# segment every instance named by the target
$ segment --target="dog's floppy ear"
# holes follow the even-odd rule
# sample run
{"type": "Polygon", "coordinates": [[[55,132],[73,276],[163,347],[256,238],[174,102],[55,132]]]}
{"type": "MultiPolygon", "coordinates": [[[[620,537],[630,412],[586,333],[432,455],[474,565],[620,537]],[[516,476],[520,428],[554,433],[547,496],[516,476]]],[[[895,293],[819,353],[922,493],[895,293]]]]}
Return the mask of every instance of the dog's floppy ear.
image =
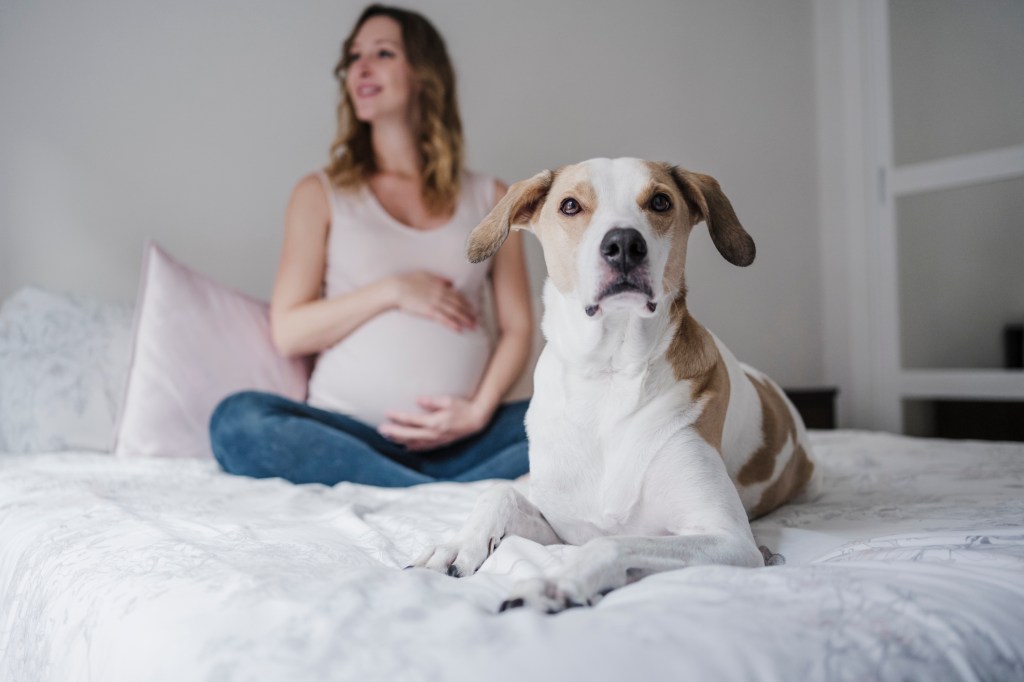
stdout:
{"type": "Polygon", "coordinates": [[[718,182],[711,176],[693,172],[677,167],[672,167],[672,174],[679,188],[697,213],[697,222],[704,221],[707,225],[713,242],[724,258],[734,265],[746,266],[754,261],[756,250],[753,240],[740,223],[729,200],[721,189],[718,182]]]}
{"type": "Polygon", "coordinates": [[[530,178],[513,184],[505,195],[475,229],[469,235],[467,246],[467,256],[471,262],[478,263],[492,256],[504,242],[511,229],[527,229],[530,222],[543,203],[552,184],[553,174],[551,170],[546,170],[530,178]]]}

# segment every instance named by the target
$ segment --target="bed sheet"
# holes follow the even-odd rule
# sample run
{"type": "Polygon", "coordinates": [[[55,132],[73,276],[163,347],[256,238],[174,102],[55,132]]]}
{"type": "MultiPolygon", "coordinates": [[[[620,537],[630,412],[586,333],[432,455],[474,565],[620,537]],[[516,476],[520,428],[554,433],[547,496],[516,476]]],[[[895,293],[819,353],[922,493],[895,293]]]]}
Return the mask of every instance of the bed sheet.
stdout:
{"type": "Polygon", "coordinates": [[[825,476],[821,497],[785,508],[753,524],[758,540],[785,556],[787,564],[760,569],[698,567],[656,575],[610,594],[596,607],[547,616],[521,610],[494,614],[512,584],[563,562],[576,549],[508,538],[475,576],[458,580],[423,570],[399,571],[427,545],[448,538],[489,483],[428,485],[399,491],[344,484],[330,487],[228,477],[210,461],[144,460],[80,453],[0,457],[0,680],[36,681],[119,680],[563,680],[1024,679],[1024,445],[927,440],[858,432],[812,432],[813,443],[825,476]]]}

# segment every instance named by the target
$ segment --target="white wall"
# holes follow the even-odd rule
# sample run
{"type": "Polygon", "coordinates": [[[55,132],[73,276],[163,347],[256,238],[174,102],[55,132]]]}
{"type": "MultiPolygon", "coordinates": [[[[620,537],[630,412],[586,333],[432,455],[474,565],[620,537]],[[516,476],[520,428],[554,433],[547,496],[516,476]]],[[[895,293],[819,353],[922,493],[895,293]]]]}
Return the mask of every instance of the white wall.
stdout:
{"type": "MultiPolygon", "coordinates": [[[[6,1],[0,10],[0,297],[27,283],[128,300],[134,296],[142,244],[151,236],[192,266],[257,296],[268,296],[276,263],[283,211],[292,185],[304,172],[323,164],[333,132],[336,93],[331,73],[341,41],[363,5],[309,0],[304,2],[97,0],[88,3],[6,1]]],[[[789,385],[814,385],[824,380],[816,188],[814,25],[811,0],[597,2],[528,0],[509,4],[432,0],[411,5],[425,13],[445,35],[456,66],[471,165],[513,181],[548,167],[596,156],[630,155],[668,160],[717,176],[758,245],[758,259],[749,269],[735,269],[718,256],[703,229],[692,236],[688,276],[694,313],[742,357],[789,385]]],[[[542,268],[535,248],[531,254],[535,279],[542,268]]]]}

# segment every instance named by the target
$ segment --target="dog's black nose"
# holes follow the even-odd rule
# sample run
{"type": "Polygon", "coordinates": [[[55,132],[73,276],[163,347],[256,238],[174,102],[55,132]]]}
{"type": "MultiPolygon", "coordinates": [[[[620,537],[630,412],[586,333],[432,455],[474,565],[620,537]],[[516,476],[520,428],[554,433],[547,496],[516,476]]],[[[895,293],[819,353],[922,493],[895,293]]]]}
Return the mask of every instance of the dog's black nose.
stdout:
{"type": "Polygon", "coordinates": [[[603,258],[611,267],[624,273],[628,273],[643,262],[647,254],[647,245],[642,235],[635,228],[613,228],[607,232],[601,242],[600,249],[603,258]]]}

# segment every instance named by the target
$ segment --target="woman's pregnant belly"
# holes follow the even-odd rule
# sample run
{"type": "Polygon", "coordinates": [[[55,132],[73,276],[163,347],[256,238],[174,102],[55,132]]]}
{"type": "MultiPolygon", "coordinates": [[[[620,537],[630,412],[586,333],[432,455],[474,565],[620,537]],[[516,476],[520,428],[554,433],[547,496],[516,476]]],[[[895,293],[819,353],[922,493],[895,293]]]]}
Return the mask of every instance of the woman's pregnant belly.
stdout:
{"type": "Polygon", "coordinates": [[[390,311],[374,318],[334,346],[321,353],[310,381],[308,403],[313,406],[344,413],[375,426],[385,421],[388,411],[423,412],[417,404],[418,397],[448,395],[472,398],[492,353],[491,339],[481,326],[471,331],[455,332],[436,322],[398,311],[390,311]]]}

